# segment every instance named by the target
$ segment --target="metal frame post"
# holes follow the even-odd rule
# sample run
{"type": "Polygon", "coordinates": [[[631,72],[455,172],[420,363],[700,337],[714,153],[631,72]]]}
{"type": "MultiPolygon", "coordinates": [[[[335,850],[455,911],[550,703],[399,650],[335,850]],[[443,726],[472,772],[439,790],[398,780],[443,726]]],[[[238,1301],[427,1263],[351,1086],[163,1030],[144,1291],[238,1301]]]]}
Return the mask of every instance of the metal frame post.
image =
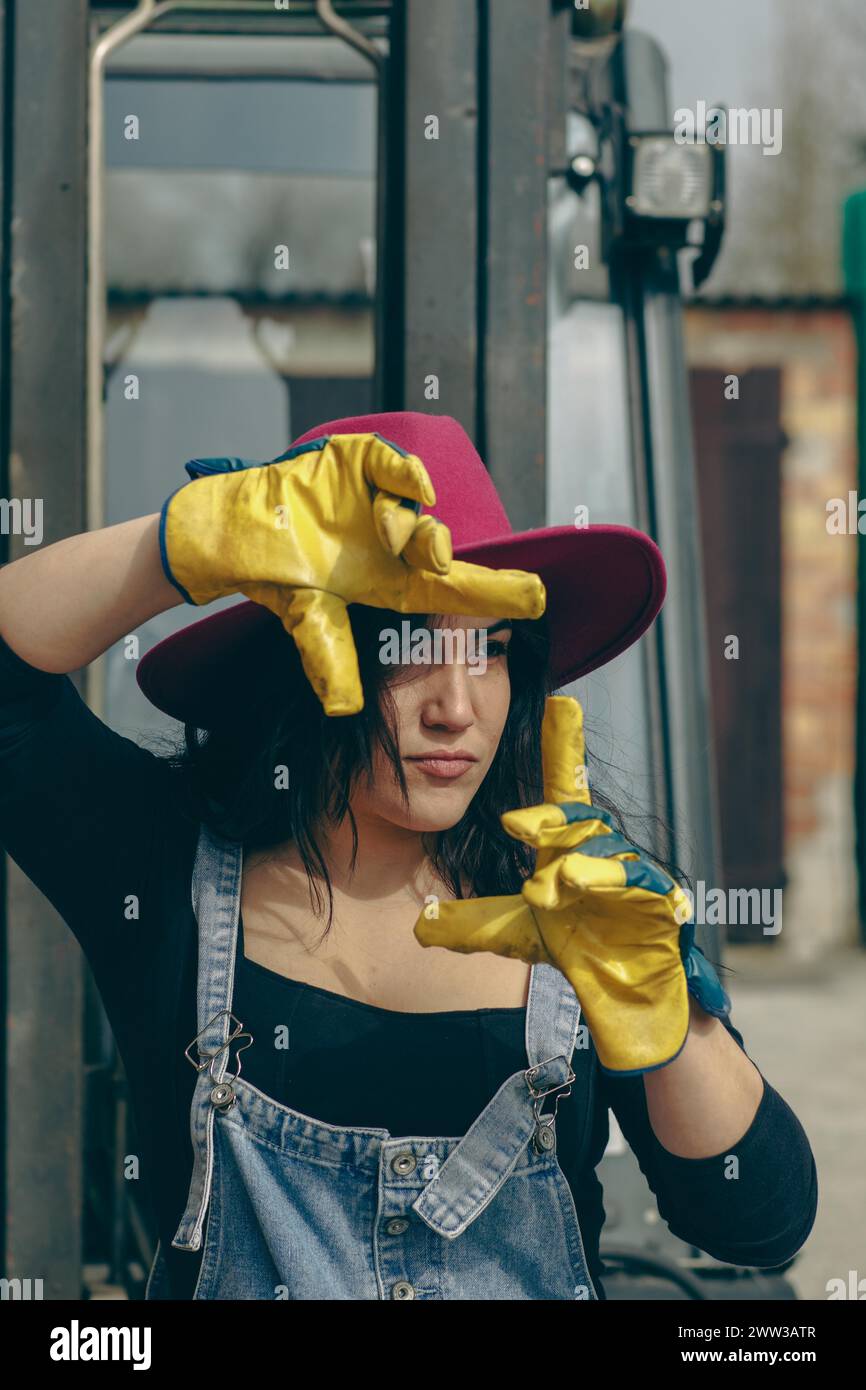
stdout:
{"type": "MultiPolygon", "coordinates": [[[[4,484],[12,496],[43,499],[45,544],[81,531],[85,523],[86,90],[89,14],[87,0],[7,0],[4,118],[11,131],[5,147],[12,166],[4,171],[3,291],[4,343],[15,350],[3,363],[7,427],[8,473],[4,484]],[[44,131],[38,161],[32,157],[35,131],[44,131]]],[[[79,1298],[81,1261],[81,1146],[83,1081],[82,1023],[83,961],[75,939],[39,891],[12,862],[7,860],[5,955],[7,1040],[4,1070],[6,1137],[4,1274],[10,1278],[42,1278],[44,1298],[79,1298]]],[[[10,536],[9,559],[27,553],[21,539],[10,536]]]]}
{"type": "Polygon", "coordinates": [[[479,374],[482,392],[479,444],[515,531],[545,525],[547,385],[547,301],[549,134],[548,94],[551,81],[551,49],[555,24],[550,0],[480,0],[483,30],[482,55],[482,96],[484,116],[479,174],[484,253],[481,267],[483,356],[479,374]]]}
{"type": "Polygon", "coordinates": [[[478,130],[478,13],[472,0],[406,0],[396,15],[392,41],[393,66],[401,87],[392,107],[399,115],[399,148],[391,165],[393,173],[390,236],[393,258],[393,279],[384,311],[396,330],[396,349],[389,368],[388,407],[448,414],[457,419],[477,442],[478,295],[477,290],[478,219],[477,194],[478,130]]]}

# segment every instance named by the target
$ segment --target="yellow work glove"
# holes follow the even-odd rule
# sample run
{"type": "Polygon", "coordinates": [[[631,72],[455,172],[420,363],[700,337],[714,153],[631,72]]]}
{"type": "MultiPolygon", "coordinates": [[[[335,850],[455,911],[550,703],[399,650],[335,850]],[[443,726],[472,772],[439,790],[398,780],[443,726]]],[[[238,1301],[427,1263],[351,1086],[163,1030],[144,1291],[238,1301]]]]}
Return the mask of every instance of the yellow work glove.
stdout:
{"type": "Polygon", "coordinates": [[[238,592],[274,611],[296,643],[306,675],[328,715],[350,715],[363,709],[363,692],[346,605],[356,603],[406,612],[536,618],[545,610],[545,589],[538,575],[518,570],[497,570],[453,560],[449,528],[420,508],[435,505],[435,493],[423,461],[374,433],[325,436],[294,448],[283,458],[265,464],[236,459],[194,459],[185,465],[192,480],[170,495],[161,511],[160,544],[164,572],[189,603],[199,605],[238,592]]]}
{"type": "Polygon", "coordinates": [[[580,1003],[604,1071],[631,1075],[656,1068],[674,1059],[687,1040],[691,991],[705,1010],[720,1018],[729,1015],[731,1005],[710,963],[693,943],[692,906],[686,894],[663,870],[617,832],[608,813],[592,806],[585,771],[582,708],[574,698],[555,696],[548,698],[541,732],[545,804],[502,814],[501,822],[510,835],[536,848],[536,869],[518,895],[446,901],[427,906],[414,928],[419,943],[467,953],[482,951],[557,967],[570,982],[580,1003]]]}

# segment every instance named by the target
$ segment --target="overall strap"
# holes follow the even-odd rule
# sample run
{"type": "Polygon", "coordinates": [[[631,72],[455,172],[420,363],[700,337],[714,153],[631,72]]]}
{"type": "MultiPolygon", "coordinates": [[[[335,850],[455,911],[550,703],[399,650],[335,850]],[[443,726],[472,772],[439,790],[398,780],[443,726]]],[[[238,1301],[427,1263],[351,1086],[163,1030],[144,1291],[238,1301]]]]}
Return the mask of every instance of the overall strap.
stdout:
{"type": "Polygon", "coordinates": [[[190,1115],[190,1128],[194,1159],[187,1204],[171,1246],[190,1251],[199,1250],[212,1181],[213,1159],[214,1090],[219,1087],[227,1070],[231,1043],[240,1037],[243,1025],[229,1013],[234,989],[234,968],[239,913],[243,851],[240,843],[221,839],[201,824],[192,879],[192,903],[198,926],[197,1035],[187,1047],[187,1057],[198,1071],[190,1115]]]}
{"type": "Polygon", "coordinates": [[[526,1016],[525,1039],[529,1067],[535,1067],[545,1059],[563,1054],[570,1065],[580,1021],[581,1007],[573,988],[564,975],[555,967],[545,964],[536,964],[531,970],[528,1002],[526,1016]]]}
{"type": "Polygon", "coordinates": [[[572,986],[558,970],[544,963],[532,966],[526,1018],[527,1069],[508,1077],[413,1204],[413,1210],[437,1233],[450,1239],[460,1235],[488,1205],[513,1170],[528,1143],[533,1139],[541,1151],[556,1147],[551,1113],[541,1114],[545,1094],[562,1089],[571,1075],[571,1060],[580,1019],[580,1006],[572,986]]]}

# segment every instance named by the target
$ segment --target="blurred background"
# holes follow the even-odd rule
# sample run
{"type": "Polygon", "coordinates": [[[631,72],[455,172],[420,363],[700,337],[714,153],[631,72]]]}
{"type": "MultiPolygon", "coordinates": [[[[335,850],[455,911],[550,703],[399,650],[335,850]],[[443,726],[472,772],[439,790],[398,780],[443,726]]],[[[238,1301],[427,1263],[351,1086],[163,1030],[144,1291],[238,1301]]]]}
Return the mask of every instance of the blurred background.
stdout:
{"type": "MultiPolygon", "coordinates": [[[[827,1281],[862,1266],[866,1220],[866,694],[858,678],[866,653],[866,356],[866,13],[860,0],[632,0],[381,0],[374,2],[2,0],[2,496],[44,498],[44,541],[158,510],[194,455],[273,459],[310,426],[364,410],[419,409],[458,417],[486,460],[515,528],[611,522],[639,526],[657,539],[668,565],[669,595],[659,623],[638,646],[570,689],[585,704],[591,779],[695,882],[698,939],[725,975],[748,1053],[801,1119],[815,1152],[821,1189],[817,1223],[802,1252],[782,1271],[734,1270],[685,1245],[669,1233],[615,1124],[601,1171],[608,1217],[602,1242],[609,1298],[827,1298],[827,1281]]],[[[149,1213],[121,1172],[135,1135],[116,1047],[77,945],[39,893],[7,859],[3,893],[5,990],[4,1117],[5,1269],[44,1268],[46,1297],[140,1297],[155,1240],[149,1213]]],[[[192,617],[181,607],[146,624],[79,677],[91,706],[115,728],[144,742],[179,732],[141,697],[134,675],[139,655],[192,617]]],[[[27,552],[21,536],[4,526],[5,559],[27,552]]]]}

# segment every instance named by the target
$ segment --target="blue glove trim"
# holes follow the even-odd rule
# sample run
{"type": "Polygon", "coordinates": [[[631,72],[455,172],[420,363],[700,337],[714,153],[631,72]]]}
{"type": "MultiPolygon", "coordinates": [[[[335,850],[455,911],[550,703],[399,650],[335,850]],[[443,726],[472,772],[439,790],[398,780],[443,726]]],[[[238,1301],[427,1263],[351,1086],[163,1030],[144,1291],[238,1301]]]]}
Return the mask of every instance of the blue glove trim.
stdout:
{"type": "Polygon", "coordinates": [[[616,827],[611,814],[606,811],[582,802],[572,802],[568,803],[561,803],[558,808],[565,814],[565,823],[570,824],[580,820],[598,820],[615,831],[616,827]]]}
{"type": "Polygon", "coordinates": [[[322,450],[329,442],[330,436],[323,436],[313,440],[295,446],[270,462],[277,463],[290,460],[300,456],[306,453],[318,451],[322,450]]]}
{"type": "Polygon", "coordinates": [[[628,851],[640,854],[636,846],[630,844],[619,832],[612,832],[607,834],[599,834],[588,839],[581,844],[567,851],[571,853],[585,853],[593,857],[610,857],[615,854],[628,851]]]}
{"type": "Polygon", "coordinates": [[[198,606],[182,585],[177,581],[172,573],[169,565],[165,540],[165,527],[169,503],[176,493],[189,484],[182,484],[173,491],[165,501],[161,509],[158,533],[160,554],[163,570],[167,578],[183,597],[185,602],[194,606],[198,606]]]}
{"type": "Polygon", "coordinates": [[[674,882],[667,874],[651,861],[645,858],[634,861],[628,860],[622,861],[626,874],[626,887],[632,887],[641,888],[661,896],[667,896],[674,886],[674,882]]]}
{"type": "Polygon", "coordinates": [[[236,458],[205,458],[189,460],[184,466],[185,470],[193,480],[203,476],[211,476],[217,474],[244,470],[249,468],[268,466],[260,461],[247,460],[236,458]]]}
{"type": "Polygon", "coordinates": [[[692,921],[682,927],[680,937],[680,951],[689,991],[696,999],[700,1007],[711,1016],[722,1019],[730,1016],[732,1004],[712,964],[708,961],[700,947],[694,944],[695,925],[692,921]]]}
{"type": "MultiPolygon", "coordinates": [[[[293,459],[303,454],[323,449],[328,443],[332,436],[323,436],[316,439],[308,441],[291,448],[282,455],[271,461],[277,463],[293,459]]],[[[386,439],[374,430],[373,436],[378,439],[403,457],[408,457],[410,453],[393,441],[386,439]]]]}
{"type": "Polygon", "coordinates": [[[394,450],[403,457],[409,457],[409,451],[403,448],[394,442],[385,438],[377,432],[373,432],[375,437],[394,450]]]}
{"type": "Polygon", "coordinates": [[[662,869],[650,860],[635,846],[631,844],[619,833],[613,832],[609,834],[594,836],[567,852],[585,854],[594,857],[610,857],[623,852],[630,852],[639,855],[638,860],[621,860],[626,871],[626,887],[636,887],[665,896],[673,889],[674,881],[662,869]]]}

